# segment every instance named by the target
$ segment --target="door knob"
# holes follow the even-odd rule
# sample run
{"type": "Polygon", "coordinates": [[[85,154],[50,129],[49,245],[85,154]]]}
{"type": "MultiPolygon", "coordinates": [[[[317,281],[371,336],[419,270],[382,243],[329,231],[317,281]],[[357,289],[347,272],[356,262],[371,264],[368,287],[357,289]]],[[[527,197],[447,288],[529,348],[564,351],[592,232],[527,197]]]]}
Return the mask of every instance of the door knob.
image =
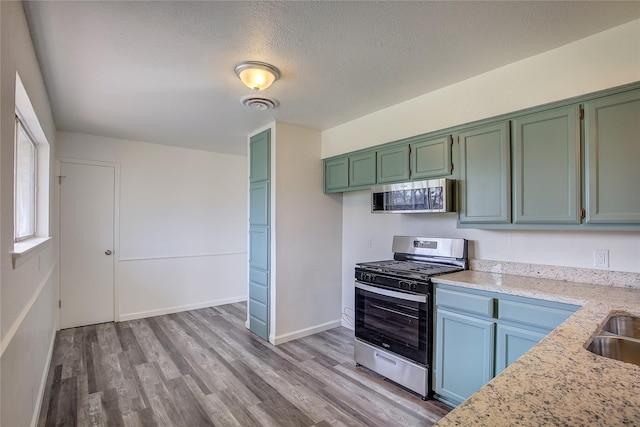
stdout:
{"type": "Polygon", "coordinates": [[[105,253],[107,255],[111,255],[112,253],[112,251],[110,250],[106,250],[105,253]]]}

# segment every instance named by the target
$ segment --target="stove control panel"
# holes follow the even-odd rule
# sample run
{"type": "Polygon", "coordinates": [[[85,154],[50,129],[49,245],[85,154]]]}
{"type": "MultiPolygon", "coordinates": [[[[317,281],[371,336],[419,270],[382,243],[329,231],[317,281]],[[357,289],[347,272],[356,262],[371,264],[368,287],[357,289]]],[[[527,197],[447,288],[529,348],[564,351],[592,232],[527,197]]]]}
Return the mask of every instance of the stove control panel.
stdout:
{"type": "Polygon", "coordinates": [[[430,280],[418,281],[408,280],[396,277],[390,275],[373,273],[356,268],[355,273],[355,279],[360,282],[386,288],[419,294],[429,294],[430,280]]]}
{"type": "Polygon", "coordinates": [[[422,240],[414,240],[413,243],[413,247],[416,248],[437,249],[438,245],[438,242],[429,240],[430,241],[422,240]]]}
{"type": "Polygon", "coordinates": [[[415,292],[417,289],[417,284],[412,282],[402,281],[400,281],[399,284],[400,289],[415,292]]]}

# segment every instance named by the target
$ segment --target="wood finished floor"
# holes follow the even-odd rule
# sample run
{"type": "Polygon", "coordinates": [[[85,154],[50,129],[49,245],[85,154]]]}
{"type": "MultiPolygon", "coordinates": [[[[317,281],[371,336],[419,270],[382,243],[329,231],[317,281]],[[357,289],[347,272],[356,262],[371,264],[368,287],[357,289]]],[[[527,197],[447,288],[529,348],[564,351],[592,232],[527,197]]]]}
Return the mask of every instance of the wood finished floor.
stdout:
{"type": "Polygon", "coordinates": [[[451,410],[438,401],[423,401],[417,396],[392,384],[365,368],[355,366],[353,359],[353,332],[341,327],[276,346],[257,338],[245,328],[246,308],[244,302],[144,319],[61,330],[57,335],[38,426],[330,426],[430,426],[451,410]]]}

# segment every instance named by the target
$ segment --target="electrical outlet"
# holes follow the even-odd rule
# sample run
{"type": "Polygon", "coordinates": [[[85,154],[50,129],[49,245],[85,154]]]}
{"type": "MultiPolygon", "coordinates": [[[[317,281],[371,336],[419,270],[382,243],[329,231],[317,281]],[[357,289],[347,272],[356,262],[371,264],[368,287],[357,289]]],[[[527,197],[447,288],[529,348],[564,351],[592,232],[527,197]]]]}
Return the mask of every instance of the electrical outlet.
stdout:
{"type": "Polygon", "coordinates": [[[609,268],[609,250],[607,249],[594,249],[594,267],[601,268],[609,268]]]}
{"type": "Polygon", "coordinates": [[[369,237],[367,240],[367,248],[372,248],[372,237],[369,237]]]}

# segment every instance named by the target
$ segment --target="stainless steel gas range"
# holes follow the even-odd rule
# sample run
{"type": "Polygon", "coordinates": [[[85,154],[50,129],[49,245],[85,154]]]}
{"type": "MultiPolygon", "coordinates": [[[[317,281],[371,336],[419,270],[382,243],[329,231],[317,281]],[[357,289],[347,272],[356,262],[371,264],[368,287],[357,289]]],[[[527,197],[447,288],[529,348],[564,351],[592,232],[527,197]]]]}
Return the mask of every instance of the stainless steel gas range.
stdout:
{"type": "Polygon", "coordinates": [[[468,269],[467,240],[455,239],[402,236],[394,236],[392,248],[394,255],[392,260],[357,263],[355,270],[355,362],[420,395],[426,400],[433,394],[431,377],[432,365],[433,325],[434,318],[431,277],[468,269]]]}

